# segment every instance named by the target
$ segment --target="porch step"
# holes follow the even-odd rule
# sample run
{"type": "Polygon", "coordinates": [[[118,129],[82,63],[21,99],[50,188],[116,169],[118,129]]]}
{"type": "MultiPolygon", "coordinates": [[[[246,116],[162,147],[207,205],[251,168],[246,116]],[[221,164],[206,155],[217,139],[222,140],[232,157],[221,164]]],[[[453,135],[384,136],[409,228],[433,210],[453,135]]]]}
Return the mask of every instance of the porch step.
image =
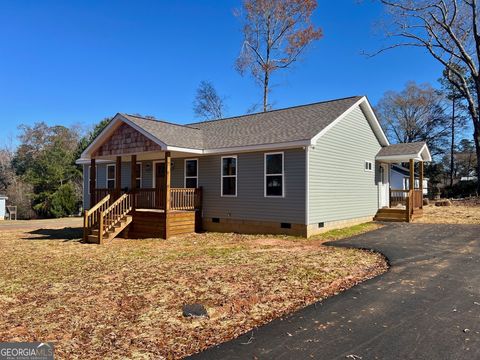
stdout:
{"type": "Polygon", "coordinates": [[[375,217],[374,218],[375,221],[398,222],[402,222],[406,221],[406,210],[404,209],[391,209],[385,208],[387,209],[379,209],[375,217]]]}
{"type": "MultiPolygon", "coordinates": [[[[127,215],[123,217],[123,218],[116,222],[113,228],[109,229],[102,239],[106,240],[110,240],[113,239],[119,235],[132,221],[132,219],[133,219],[131,215],[127,215]]],[[[88,242],[93,243],[99,243],[99,230],[97,229],[93,229],[95,230],[92,230],[90,235],[88,235],[88,242]]]]}

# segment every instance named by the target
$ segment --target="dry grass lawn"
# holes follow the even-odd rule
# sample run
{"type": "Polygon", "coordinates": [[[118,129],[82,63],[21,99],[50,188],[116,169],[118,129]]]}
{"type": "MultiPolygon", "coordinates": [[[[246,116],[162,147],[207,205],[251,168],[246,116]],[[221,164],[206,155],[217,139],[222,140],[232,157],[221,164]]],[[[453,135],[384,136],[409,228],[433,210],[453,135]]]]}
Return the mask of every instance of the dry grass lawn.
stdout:
{"type": "Polygon", "coordinates": [[[334,231],[310,240],[287,237],[276,237],[210,233],[193,235],[170,240],[114,240],[103,246],[82,244],[78,241],[79,229],[53,229],[30,232],[0,227],[0,341],[53,341],[56,345],[57,358],[97,359],[108,358],[171,359],[180,358],[237,336],[257,326],[318,300],[325,298],[385,271],[387,262],[378,254],[359,250],[328,247],[321,244],[326,240],[335,239],[375,229],[379,225],[365,224],[344,230],[334,231]],[[209,318],[183,318],[181,305],[196,302],[204,304],[209,312],[209,318]]]}
{"type": "Polygon", "coordinates": [[[417,223],[428,223],[451,224],[480,224],[480,205],[471,206],[473,205],[453,201],[453,206],[444,207],[439,205],[439,207],[432,205],[424,206],[424,214],[422,218],[414,220],[417,223]]]}

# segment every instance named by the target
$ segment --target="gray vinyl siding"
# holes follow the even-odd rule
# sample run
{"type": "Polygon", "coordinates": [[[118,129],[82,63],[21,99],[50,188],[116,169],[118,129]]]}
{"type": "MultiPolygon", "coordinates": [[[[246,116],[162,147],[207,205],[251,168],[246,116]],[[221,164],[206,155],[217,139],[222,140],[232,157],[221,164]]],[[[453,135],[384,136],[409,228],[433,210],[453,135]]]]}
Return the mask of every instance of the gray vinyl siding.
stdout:
{"type": "Polygon", "coordinates": [[[309,224],[333,221],[346,220],[374,215],[378,209],[378,192],[375,180],[375,174],[378,170],[375,157],[381,147],[377,139],[361,109],[357,108],[335,125],[320,138],[315,146],[309,150],[309,224]],[[365,160],[371,161],[373,165],[373,172],[365,171],[365,160]]]}
{"type": "Polygon", "coordinates": [[[236,154],[238,170],[237,181],[237,197],[221,197],[221,155],[199,157],[199,184],[203,189],[203,218],[210,218],[214,217],[223,218],[230,218],[240,220],[283,222],[297,224],[305,224],[305,159],[306,161],[305,150],[299,149],[284,150],[284,187],[284,198],[264,198],[264,152],[244,153],[236,154]]]}
{"type": "MultiPolygon", "coordinates": [[[[237,154],[238,167],[237,184],[237,197],[222,197],[220,183],[221,155],[198,157],[198,185],[203,188],[203,217],[210,217],[228,218],[244,220],[283,222],[297,224],[305,224],[305,165],[306,155],[303,149],[284,150],[284,198],[264,198],[264,152],[245,153],[237,154]]],[[[172,160],[171,187],[184,187],[184,159],[176,158],[172,160]]],[[[149,188],[153,186],[153,161],[143,161],[142,166],[142,188],[149,188]]],[[[97,188],[106,188],[106,164],[98,164],[97,169],[97,188]]],[[[122,188],[130,187],[130,162],[122,162],[122,188]]],[[[88,183],[88,165],[84,165],[84,207],[89,208],[88,183]]]]}
{"type": "MultiPolygon", "coordinates": [[[[142,165],[141,188],[153,188],[153,161],[140,161],[142,165]]],[[[84,191],[83,205],[86,210],[90,207],[89,184],[89,174],[88,169],[90,165],[83,165],[83,172],[84,176],[83,181],[83,193],[84,191]]],[[[121,189],[130,188],[131,184],[131,162],[122,162],[121,177],[121,189]]],[[[107,188],[107,178],[106,180],[107,172],[107,163],[100,164],[97,164],[97,177],[96,188],[107,188]]],[[[183,187],[183,169],[174,166],[172,173],[172,187],[183,187]]],[[[115,165],[115,162],[110,163],[115,165]]]]}

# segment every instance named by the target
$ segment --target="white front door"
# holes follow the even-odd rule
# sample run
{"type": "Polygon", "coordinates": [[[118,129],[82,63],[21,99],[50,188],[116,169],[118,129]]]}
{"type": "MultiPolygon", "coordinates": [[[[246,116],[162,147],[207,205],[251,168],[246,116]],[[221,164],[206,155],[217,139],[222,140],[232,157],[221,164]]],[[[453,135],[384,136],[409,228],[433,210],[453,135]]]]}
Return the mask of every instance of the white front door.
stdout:
{"type": "Polygon", "coordinates": [[[386,164],[380,164],[379,169],[379,179],[378,183],[379,199],[379,208],[382,208],[389,207],[389,188],[388,169],[388,165],[386,164]]]}

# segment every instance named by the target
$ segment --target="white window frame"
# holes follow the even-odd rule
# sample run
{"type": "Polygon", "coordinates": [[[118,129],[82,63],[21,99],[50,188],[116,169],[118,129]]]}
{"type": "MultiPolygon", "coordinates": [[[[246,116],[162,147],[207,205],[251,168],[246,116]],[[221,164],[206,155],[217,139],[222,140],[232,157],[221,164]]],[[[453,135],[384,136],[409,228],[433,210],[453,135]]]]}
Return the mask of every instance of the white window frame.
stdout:
{"type": "Polygon", "coordinates": [[[285,168],[284,163],[285,157],[284,152],[271,152],[267,153],[264,153],[264,197],[269,198],[284,198],[285,196],[285,168]],[[267,156],[270,155],[277,155],[279,154],[283,155],[282,156],[282,173],[276,174],[267,174],[267,156]],[[282,195],[267,195],[267,176],[281,176],[282,178],[282,195]]]}
{"type": "Polygon", "coordinates": [[[107,164],[106,167],[106,179],[105,188],[108,189],[109,189],[108,184],[108,182],[113,180],[114,185],[113,188],[114,190],[116,187],[116,164],[107,164]],[[113,167],[114,169],[114,175],[113,179],[108,177],[109,175],[109,167],[113,167]]]}
{"type": "Polygon", "coordinates": [[[199,166],[199,162],[198,158],[190,158],[184,160],[184,188],[186,188],[186,185],[187,179],[191,179],[195,178],[196,180],[196,184],[197,184],[196,188],[198,188],[198,182],[199,166]],[[196,161],[196,176],[187,176],[187,161],[196,161]]]}
{"type": "Polygon", "coordinates": [[[374,166],[373,168],[373,163],[371,161],[367,160],[365,160],[364,165],[364,171],[367,172],[373,172],[374,166]],[[367,168],[367,164],[369,165],[367,168]]]}
{"type": "MultiPolygon", "coordinates": [[[[142,188],[143,178],[143,166],[142,162],[136,162],[136,165],[140,165],[140,172],[136,174],[137,176],[135,180],[140,180],[140,186],[136,189],[140,189],[142,188]]],[[[132,183],[131,185],[133,185],[132,183]]]]}
{"type": "Polygon", "coordinates": [[[238,156],[236,155],[227,155],[221,157],[220,167],[221,183],[221,194],[220,192],[221,197],[237,197],[238,193],[238,156]],[[236,170],[235,175],[223,175],[223,160],[226,158],[235,158],[236,162],[236,170]],[[228,194],[226,195],[223,194],[223,179],[224,177],[235,178],[235,194],[233,195],[228,194]]]}

